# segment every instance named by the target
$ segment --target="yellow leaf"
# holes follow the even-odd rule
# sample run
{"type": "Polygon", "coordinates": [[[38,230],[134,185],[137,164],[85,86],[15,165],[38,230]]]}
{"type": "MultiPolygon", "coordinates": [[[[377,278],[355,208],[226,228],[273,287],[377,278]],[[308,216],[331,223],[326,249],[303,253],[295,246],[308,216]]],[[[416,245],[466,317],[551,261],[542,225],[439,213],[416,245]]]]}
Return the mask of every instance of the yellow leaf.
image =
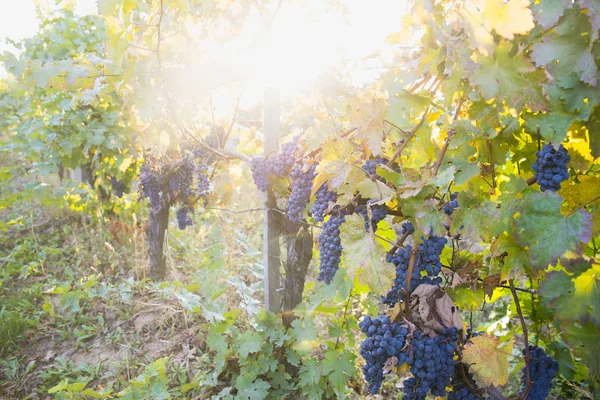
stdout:
{"type": "Polygon", "coordinates": [[[472,39],[483,54],[490,55],[490,48],[493,44],[493,40],[492,31],[507,39],[512,40],[515,34],[525,34],[535,27],[532,12],[528,7],[530,3],[528,0],[512,0],[505,2],[502,0],[471,0],[466,3],[462,13],[463,18],[467,24],[466,28],[470,31],[472,39]]]}
{"type": "Polygon", "coordinates": [[[502,344],[498,338],[486,334],[472,338],[465,346],[463,354],[463,362],[469,365],[475,380],[479,386],[500,386],[507,383],[509,374],[509,356],[511,355],[514,339],[502,344]]]}

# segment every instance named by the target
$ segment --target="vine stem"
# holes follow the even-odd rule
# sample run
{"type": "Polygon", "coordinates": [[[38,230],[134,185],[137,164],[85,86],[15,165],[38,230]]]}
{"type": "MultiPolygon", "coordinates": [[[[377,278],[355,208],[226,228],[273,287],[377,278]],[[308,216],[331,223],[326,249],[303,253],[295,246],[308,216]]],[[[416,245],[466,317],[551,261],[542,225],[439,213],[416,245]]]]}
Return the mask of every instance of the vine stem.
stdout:
{"type": "MultiPolygon", "coordinates": [[[[343,319],[341,327],[341,329],[343,329],[345,324],[346,324],[346,317],[351,299],[353,298],[353,288],[351,288],[345,306],[343,314],[343,319]]],[[[339,342],[342,335],[341,333],[336,340],[336,342],[334,347],[337,351],[339,343],[339,342]]]]}
{"type": "Polygon", "coordinates": [[[392,255],[401,247],[406,239],[410,234],[407,232],[405,232],[397,241],[392,248],[388,251],[387,255],[391,256],[392,255]]]}
{"type": "Polygon", "coordinates": [[[411,278],[414,267],[417,252],[418,248],[418,244],[415,240],[411,250],[408,269],[404,288],[405,296],[405,313],[407,317],[410,312],[410,286],[411,278]]]}
{"type": "Polygon", "coordinates": [[[450,129],[444,145],[441,151],[440,155],[438,159],[434,165],[433,176],[434,177],[436,176],[438,172],[446,152],[449,146],[451,138],[454,134],[455,133],[454,129],[450,129]]]}
{"type": "MultiPolygon", "coordinates": [[[[392,157],[387,164],[388,167],[392,167],[395,159],[399,157],[410,141],[415,135],[417,130],[421,127],[425,120],[428,114],[430,106],[429,105],[424,112],[419,122],[410,132],[408,136],[401,146],[392,157]]],[[[398,127],[390,122],[388,121],[384,121],[386,122],[403,132],[403,130],[398,127]]]]}
{"type": "Polygon", "coordinates": [[[495,168],[494,161],[491,143],[491,140],[487,139],[489,140],[486,140],[487,149],[488,151],[490,164],[492,169],[492,188],[496,189],[496,185],[495,168]]]}
{"type": "Polygon", "coordinates": [[[517,313],[519,317],[522,328],[524,338],[525,346],[524,350],[525,354],[526,384],[523,393],[519,397],[519,399],[526,399],[530,391],[532,386],[531,375],[531,365],[530,367],[531,356],[529,350],[529,345],[528,332],[525,320],[522,311],[516,290],[514,284],[514,279],[510,279],[509,283],[511,292],[515,302],[517,313]]]}

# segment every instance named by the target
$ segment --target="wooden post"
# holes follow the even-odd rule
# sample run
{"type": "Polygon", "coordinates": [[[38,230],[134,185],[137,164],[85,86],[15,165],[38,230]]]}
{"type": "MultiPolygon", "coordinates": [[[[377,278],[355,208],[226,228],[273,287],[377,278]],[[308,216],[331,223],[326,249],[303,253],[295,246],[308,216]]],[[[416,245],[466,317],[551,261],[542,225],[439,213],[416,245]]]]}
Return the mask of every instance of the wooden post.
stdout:
{"type": "MultiPolygon", "coordinates": [[[[263,256],[264,262],[264,286],[265,306],[267,311],[276,313],[280,311],[281,305],[281,300],[279,290],[281,286],[280,265],[280,245],[279,240],[281,227],[280,218],[274,209],[276,206],[276,199],[272,189],[271,183],[269,183],[266,194],[266,209],[264,219],[263,256]]],[[[266,87],[264,93],[264,151],[265,157],[270,154],[275,153],[279,150],[280,128],[280,115],[279,92],[276,88],[266,87]]]]}

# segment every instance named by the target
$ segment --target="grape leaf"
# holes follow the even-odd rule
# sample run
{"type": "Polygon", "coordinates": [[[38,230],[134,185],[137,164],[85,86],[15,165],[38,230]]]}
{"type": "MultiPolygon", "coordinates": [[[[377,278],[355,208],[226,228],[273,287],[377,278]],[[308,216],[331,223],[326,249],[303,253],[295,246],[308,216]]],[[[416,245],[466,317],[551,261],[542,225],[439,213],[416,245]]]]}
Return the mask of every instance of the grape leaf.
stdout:
{"type": "Polygon", "coordinates": [[[512,235],[502,234],[493,240],[491,248],[492,257],[490,264],[490,268],[489,273],[496,273],[500,271],[502,275],[501,280],[506,280],[514,277],[521,273],[531,274],[532,270],[531,262],[528,252],[521,244],[517,243],[512,235]]]}
{"type": "Polygon", "coordinates": [[[491,139],[498,135],[495,131],[491,134],[487,132],[483,132],[475,125],[470,121],[466,119],[454,121],[450,126],[455,132],[451,139],[449,146],[450,149],[456,149],[472,141],[479,140],[484,140],[491,139]]]}
{"type": "Polygon", "coordinates": [[[395,96],[390,98],[388,108],[385,119],[401,129],[409,130],[413,124],[413,120],[423,112],[429,103],[429,98],[402,91],[395,96]]]}
{"type": "Polygon", "coordinates": [[[544,279],[540,284],[538,292],[541,297],[548,303],[558,298],[572,294],[574,290],[574,285],[571,277],[562,271],[551,271],[545,275],[544,279]]]}
{"type": "Polygon", "coordinates": [[[600,327],[600,264],[593,264],[591,268],[574,279],[575,290],[572,299],[573,306],[576,303],[590,313],[590,317],[593,323],[598,327],[600,327]]]}
{"type": "Polygon", "coordinates": [[[550,28],[556,24],[567,9],[572,7],[572,1],[568,0],[545,0],[532,6],[532,8],[536,21],[546,30],[550,28]]]}
{"type": "Polygon", "coordinates": [[[552,64],[551,72],[557,77],[569,74],[571,72],[576,72],[581,80],[593,86],[597,84],[597,76],[598,69],[594,59],[588,39],[581,35],[589,29],[589,24],[578,15],[572,15],[563,22],[552,32],[544,35],[541,42],[535,43],[532,50],[531,57],[537,66],[545,66],[557,60],[560,62],[552,64]]]}
{"type": "Polygon", "coordinates": [[[563,325],[561,333],[562,337],[572,350],[576,357],[580,357],[589,368],[591,375],[600,376],[600,357],[597,356],[600,352],[600,330],[590,322],[583,325],[576,323],[568,323],[563,325]]]}
{"type": "Polygon", "coordinates": [[[560,192],[564,199],[565,203],[562,210],[564,214],[568,214],[580,208],[585,205],[592,204],[600,204],[600,199],[598,189],[600,186],[600,177],[585,175],[580,175],[578,178],[579,183],[571,183],[567,185],[564,185],[560,192]]]}
{"type": "Polygon", "coordinates": [[[249,354],[259,352],[262,346],[263,338],[259,335],[252,331],[247,331],[238,336],[238,340],[236,342],[239,347],[238,352],[241,358],[243,359],[247,358],[249,354]]]}
{"type": "Polygon", "coordinates": [[[357,215],[351,215],[346,217],[346,222],[340,228],[341,233],[340,235],[343,245],[343,249],[342,253],[344,270],[351,279],[357,278],[361,283],[369,286],[373,292],[383,295],[389,291],[392,285],[395,273],[394,268],[389,266],[384,260],[385,250],[379,242],[369,235],[365,233],[364,223],[364,219],[357,215]]]}
{"type": "Polygon", "coordinates": [[[498,338],[486,334],[474,337],[465,346],[463,354],[463,362],[470,365],[470,372],[472,372],[475,380],[479,386],[500,386],[508,383],[509,369],[509,356],[511,355],[514,339],[502,344],[498,338]]]}
{"type": "Polygon", "coordinates": [[[547,192],[537,192],[529,191],[524,193],[516,225],[518,230],[517,236],[521,244],[529,247],[533,267],[537,269],[544,269],[550,264],[555,264],[558,258],[566,251],[576,248],[580,242],[588,243],[591,236],[591,216],[587,211],[579,210],[568,216],[563,216],[560,212],[562,198],[555,193],[547,192]]]}
{"type": "Polygon", "coordinates": [[[527,59],[523,53],[518,53],[511,57],[512,44],[508,42],[503,42],[497,47],[493,57],[487,57],[474,53],[473,58],[479,65],[479,69],[469,76],[473,85],[477,86],[479,91],[484,99],[488,100],[496,97],[500,100],[506,99],[508,105],[520,110],[525,104],[525,99],[523,96],[523,90],[531,85],[531,81],[527,78],[526,74],[535,71],[534,65],[527,59]]]}
{"type": "Polygon", "coordinates": [[[361,181],[356,187],[356,188],[363,198],[372,199],[378,201],[389,201],[393,195],[392,190],[384,184],[378,180],[373,181],[372,179],[366,178],[361,181]]]}

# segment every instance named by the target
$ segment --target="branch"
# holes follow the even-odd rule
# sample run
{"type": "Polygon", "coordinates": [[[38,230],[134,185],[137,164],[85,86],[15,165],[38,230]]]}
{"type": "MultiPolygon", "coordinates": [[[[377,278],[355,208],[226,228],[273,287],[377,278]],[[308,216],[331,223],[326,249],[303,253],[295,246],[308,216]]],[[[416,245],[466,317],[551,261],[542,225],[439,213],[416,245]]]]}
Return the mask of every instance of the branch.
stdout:
{"type": "Polygon", "coordinates": [[[527,178],[526,184],[529,186],[531,186],[537,182],[537,178],[538,177],[534,176],[532,177],[528,179],[527,178]]]}
{"type": "MultiPolygon", "coordinates": [[[[422,117],[418,124],[411,130],[408,136],[401,146],[392,157],[387,164],[388,167],[392,167],[395,160],[397,158],[401,155],[402,152],[416,133],[417,130],[421,127],[425,120],[428,113],[430,107],[428,106],[424,112],[422,117]]],[[[404,132],[403,130],[390,123],[389,121],[385,121],[398,129],[402,132],[404,132]]]]}
{"type": "Polygon", "coordinates": [[[492,188],[496,189],[495,169],[493,154],[491,144],[491,140],[486,140],[486,143],[489,155],[489,159],[492,170],[492,188]]]}
{"type": "Polygon", "coordinates": [[[388,251],[387,255],[391,256],[392,255],[401,247],[406,239],[410,234],[407,232],[405,232],[397,241],[389,251],[388,251]]]}
{"type": "Polygon", "coordinates": [[[441,151],[440,155],[438,159],[434,165],[433,176],[434,177],[436,176],[438,172],[446,152],[449,146],[450,140],[451,138],[454,134],[455,133],[454,129],[450,129],[444,145],[441,151]]]}
{"type": "Polygon", "coordinates": [[[526,383],[525,388],[523,392],[519,397],[519,399],[526,399],[530,391],[532,386],[531,373],[531,368],[530,364],[531,356],[529,350],[528,332],[527,328],[520,304],[514,285],[514,279],[509,279],[510,287],[515,303],[516,308],[521,324],[524,338],[525,346],[525,359],[526,379],[526,383]]]}
{"type": "Polygon", "coordinates": [[[224,208],[220,208],[213,207],[209,208],[205,208],[205,210],[212,210],[223,211],[238,214],[250,212],[260,211],[264,211],[268,209],[264,208],[257,208],[242,210],[233,210],[224,208]]]}
{"type": "Polygon", "coordinates": [[[411,250],[408,269],[404,288],[405,294],[405,315],[408,316],[410,312],[410,284],[415,262],[417,250],[418,250],[418,243],[415,241],[411,250]]]}
{"type": "MultiPolygon", "coordinates": [[[[342,330],[346,322],[346,317],[349,305],[350,302],[353,297],[353,288],[351,288],[345,306],[342,318],[342,322],[340,330],[341,328],[342,330]]],[[[336,351],[338,348],[339,342],[342,335],[340,334],[336,340],[336,342],[334,348],[336,351]]]]}

